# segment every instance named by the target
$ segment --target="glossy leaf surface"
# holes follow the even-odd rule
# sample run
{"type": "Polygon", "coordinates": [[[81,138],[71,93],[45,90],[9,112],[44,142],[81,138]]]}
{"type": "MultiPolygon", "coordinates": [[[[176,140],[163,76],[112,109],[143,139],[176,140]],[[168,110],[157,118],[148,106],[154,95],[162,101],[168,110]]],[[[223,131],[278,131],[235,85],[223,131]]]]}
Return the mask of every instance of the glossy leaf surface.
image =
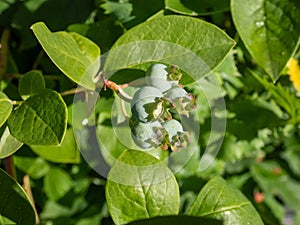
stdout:
{"type": "Polygon", "coordinates": [[[294,51],[299,40],[300,32],[300,9],[299,11],[300,3],[298,0],[255,0],[251,1],[245,0],[233,0],[231,3],[231,9],[233,20],[238,32],[250,53],[256,61],[270,76],[274,80],[276,80],[294,51]]]}
{"type": "Polygon", "coordinates": [[[28,98],[31,95],[36,94],[40,92],[45,89],[45,81],[43,77],[41,72],[33,70],[33,71],[28,72],[21,77],[18,88],[20,94],[24,100],[28,98]]]}
{"type": "Polygon", "coordinates": [[[92,79],[98,71],[100,66],[100,50],[98,46],[94,43],[88,39],[76,33],[58,32],[52,33],[47,27],[44,23],[40,22],[31,26],[31,28],[40,43],[44,49],[51,59],[60,70],[73,81],[88,89],[94,90],[95,86],[92,79]]]}
{"type": "Polygon", "coordinates": [[[65,133],[67,122],[67,109],[65,104],[61,96],[57,92],[47,89],[46,89],[38,94],[32,96],[27,99],[18,107],[14,110],[8,120],[8,124],[11,134],[15,137],[20,141],[26,144],[31,145],[58,145],[61,141],[65,133]]]}
{"type": "Polygon", "coordinates": [[[215,177],[208,182],[201,190],[197,198],[190,208],[189,215],[202,216],[219,219],[223,220],[225,225],[236,224],[251,224],[264,225],[259,215],[251,203],[238,189],[234,188],[227,184],[225,180],[220,177],[215,177]]]}
{"type": "Polygon", "coordinates": [[[166,216],[162,217],[162,216],[148,219],[135,221],[128,224],[129,225],[171,225],[169,224],[176,225],[188,224],[191,225],[222,225],[222,222],[217,220],[200,217],[190,216],[183,215],[179,216],[166,216]]]}
{"type": "Polygon", "coordinates": [[[221,63],[235,43],[232,39],[216,26],[199,19],[181,16],[166,16],[150,20],[131,29],[118,39],[109,54],[105,63],[104,71],[109,74],[118,70],[143,64],[154,62],[162,62],[168,64],[173,64],[177,65],[187,74],[197,80],[221,63]]]}
{"type": "Polygon", "coordinates": [[[17,151],[23,144],[23,143],[19,141],[14,137],[11,135],[9,130],[8,127],[6,127],[1,137],[0,142],[0,159],[11,155],[17,151]]]}
{"type": "Polygon", "coordinates": [[[165,163],[144,152],[132,150],[127,150],[117,159],[120,160],[116,162],[109,173],[106,189],[106,195],[108,208],[115,224],[124,224],[139,219],[154,217],[160,215],[173,215],[178,213],[179,207],[179,192],[178,185],[172,172],[167,168],[165,163]]]}
{"type": "Polygon", "coordinates": [[[19,184],[11,177],[0,168],[0,194],[1,192],[0,199],[0,224],[12,224],[6,222],[10,221],[17,225],[35,225],[35,214],[29,199],[19,184]]]}
{"type": "Polygon", "coordinates": [[[30,148],[37,154],[43,158],[53,162],[60,163],[79,163],[80,161],[80,153],[77,147],[72,129],[68,129],[63,139],[61,144],[57,146],[47,146],[31,145],[30,148]]]}

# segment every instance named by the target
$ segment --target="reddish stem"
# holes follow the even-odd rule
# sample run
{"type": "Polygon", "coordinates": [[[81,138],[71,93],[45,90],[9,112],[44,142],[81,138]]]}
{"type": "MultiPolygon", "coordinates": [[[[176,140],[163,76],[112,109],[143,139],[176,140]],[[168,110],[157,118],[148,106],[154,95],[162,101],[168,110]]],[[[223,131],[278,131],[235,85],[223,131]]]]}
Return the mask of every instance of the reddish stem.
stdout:
{"type": "Polygon", "coordinates": [[[13,160],[13,156],[11,155],[12,156],[8,156],[7,159],[6,157],[4,161],[5,171],[15,179],[17,178],[16,176],[16,172],[13,160]]]}

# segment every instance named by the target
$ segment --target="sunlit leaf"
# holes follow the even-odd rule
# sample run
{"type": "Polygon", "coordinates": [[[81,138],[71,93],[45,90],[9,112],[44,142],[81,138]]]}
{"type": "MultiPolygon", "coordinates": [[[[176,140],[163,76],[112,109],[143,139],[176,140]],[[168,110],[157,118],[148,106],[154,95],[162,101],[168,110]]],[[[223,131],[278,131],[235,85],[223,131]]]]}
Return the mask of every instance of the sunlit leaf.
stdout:
{"type": "Polygon", "coordinates": [[[40,43],[44,49],[51,59],[60,70],[73,81],[88,89],[94,90],[95,86],[92,79],[97,73],[99,69],[100,65],[100,50],[98,46],[94,43],[88,39],[76,33],[69,33],[61,31],[53,33],[48,29],[44,23],[40,22],[31,26],[31,28],[40,43]]]}
{"type": "Polygon", "coordinates": [[[40,71],[33,70],[33,71],[28,72],[22,76],[19,82],[19,86],[18,87],[20,95],[21,95],[24,100],[28,98],[31,95],[36,94],[40,92],[45,89],[45,81],[40,71]]]}
{"type": "Polygon", "coordinates": [[[6,127],[1,137],[0,142],[0,159],[3,158],[7,157],[11,155],[17,151],[23,144],[22,142],[21,142],[11,135],[9,130],[8,127],[6,127]]]}
{"type": "Polygon", "coordinates": [[[11,112],[13,107],[11,102],[7,96],[2,92],[0,92],[0,127],[5,123],[9,116],[11,112]]]}
{"type": "Polygon", "coordinates": [[[8,126],[10,131],[12,135],[20,141],[26,144],[31,145],[56,145],[60,143],[65,133],[66,128],[67,124],[67,110],[66,105],[61,96],[56,92],[52,90],[46,89],[45,90],[28,98],[19,106],[14,110],[8,120],[8,126]]]}
{"type": "MultiPolygon", "coordinates": [[[[146,64],[152,62],[162,62],[168,64],[173,64],[177,65],[187,74],[191,76],[196,81],[220,64],[235,43],[229,36],[213,24],[198,19],[181,16],[166,16],[153,19],[134,27],[119,38],[109,53],[104,68],[104,72],[109,74],[125,68],[137,66],[141,67],[141,64],[146,64]]],[[[192,82],[191,78],[185,77],[185,83],[192,82]]]]}
{"type": "Polygon", "coordinates": [[[175,178],[171,171],[167,168],[165,163],[146,153],[140,151],[128,150],[122,154],[114,165],[109,173],[106,188],[106,197],[109,211],[116,225],[123,224],[139,219],[154,217],[160,215],[168,215],[177,214],[179,210],[179,189],[175,178]]]}
{"type": "Polygon", "coordinates": [[[189,211],[189,215],[201,216],[224,220],[224,225],[239,224],[251,224],[264,225],[259,215],[249,200],[237,189],[228,185],[224,179],[220,177],[215,177],[208,182],[203,188],[200,192],[197,198],[191,207],[189,211]]]}
{"type": "Polygon", "coordinates": [[[47,146],[31,145],[30,148],[38,155],[47,160],[58,163],[79,163],[80,161],[80,153],[77,147],[77,146],[72,129],[68,129],[63,139],[61,144],[57,146],[47,146]]]}
{"type": "Polygon", "coordinates": [[[270,76],[274,80],[276,80],[290,57],[296,49],[300,34],[300,2],[297,0],[233,0],[231,3],[231,9],[233,20],[238,32],[250,53],[256,61],[270,76]]]}

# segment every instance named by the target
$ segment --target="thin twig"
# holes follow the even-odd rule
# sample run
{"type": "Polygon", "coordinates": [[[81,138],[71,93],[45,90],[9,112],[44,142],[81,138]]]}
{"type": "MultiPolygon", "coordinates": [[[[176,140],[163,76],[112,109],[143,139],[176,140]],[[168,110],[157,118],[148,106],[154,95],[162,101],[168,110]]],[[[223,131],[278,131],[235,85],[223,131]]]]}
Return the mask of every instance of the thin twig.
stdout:
{"type": "Polygon", "coordinates": [[[5,29],[2,34],[0,44],[0,80],[3,80],[5,74],[7,69],[7,62],[8,48],[8,44],[10,33],[10,31],[6,29],[5,29]]]}
{"type": "Polygon", "coordinates": [[[7,157],[6,157],[4,161],[5,169],[5,171],[15,179],[17,179],[16,171],[13,160],[13,156],[12,155],[7,157]]]}
{"type": "Polygon", "coordinates": [[[129,119],[130,118],[128,114],[126,109],[125,102],[123,99],[120,99],[121,109],[123,114],[126,119],[129,119]]]}
{"type": "Polygon", "coordinates": [[[130,102],[132,99],[132,97],[127,94],[123,89],[123,88],[129,86],[126,84],[124,84],[120,86],[118,85],[114,82],[109,80],[105,80],[105,84],[104,89],[107,87],[116,92],[120,98],[127,102],[130,102]]]}
{"type": "Polygon", "coordinates": [[[81,87],[77,87],[79,88],[76,88],[68,90],[65,91],[60,93],[61,96],[65,96],[79,93],[86,91],[87,89],[81,87]]]}
{"type": "Polygon", "coordinates": [[[32,69],[36,69],[38,66],[41,60],[44,55],[44,51],[42,50],[41,50],[38,55],[36,59],[33,64],[32,69]]]}
{"type": "Polygon", "coordinates": [[[23,188],[25,191],[31,202],[31,204],[34,210],[36,219],[36,223],[37,225],[40,224],[40,220],[35,206],[35,203],[31,189],[30,181],[30,177],[29,175],[25,175],[23,178],[23,188]]]}

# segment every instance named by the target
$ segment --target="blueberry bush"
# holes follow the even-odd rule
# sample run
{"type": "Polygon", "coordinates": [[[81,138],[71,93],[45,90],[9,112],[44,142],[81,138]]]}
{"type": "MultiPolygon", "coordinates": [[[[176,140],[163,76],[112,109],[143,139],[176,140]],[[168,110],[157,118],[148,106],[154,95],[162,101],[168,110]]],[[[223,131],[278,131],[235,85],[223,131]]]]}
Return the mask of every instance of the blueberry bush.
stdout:
{"type": "Polygon", "coordinates": [[[296,0],[209,0],[198,1],[176,0],[153,0],[149,3],[141,0],[0,0],[0,224],[35,225],[87,225],[202,224],[248,224],[252,225],[300,224],[300,99],[300,67],[298,61],[300,57],[300,2],[296,0]]]}

